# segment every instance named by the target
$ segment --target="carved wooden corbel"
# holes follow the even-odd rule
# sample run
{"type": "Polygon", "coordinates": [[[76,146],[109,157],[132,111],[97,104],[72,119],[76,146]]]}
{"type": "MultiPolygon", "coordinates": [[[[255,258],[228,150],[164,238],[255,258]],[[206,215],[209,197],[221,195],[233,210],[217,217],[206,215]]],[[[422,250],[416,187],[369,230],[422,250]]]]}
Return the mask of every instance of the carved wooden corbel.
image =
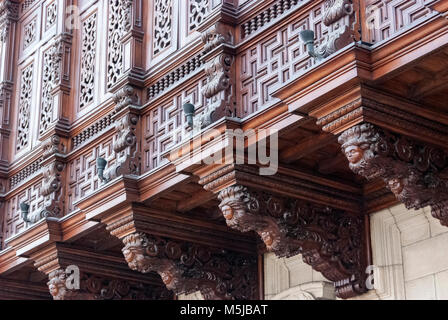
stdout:
{"type": "Polygon", "coordinates": [[[339,297],[348,298],[365,292],[365,274],[366,260],[364,248],[364,223],[361,217],[343,211],[320,205],[313,204],[305,201],[286,198],[240,185],[233,185],[221,191],[218,198],[221,202],[219,206],[226,220],[228,226],[242,232],[254,231],[258,233],[268,249],[280,257],[289,257],[299,254],[303,254],[303,260],[315,270],[320,272],[328,279],[335,282],[336,292],[339,297]]]}
{"type": "Polygon", "coordinates": [[[48,288],[50,293],[54,300],[168,300],[172,299],[172,295],[168,290],[163,287],[158,287],[142,284],[133,283],[125,280],[115,279],[110,279],[106,277],[93,275],[85,273],[80,274],[79,284],[79,288],[72,288],[72,280],[68,279],[66,271],[62,269],[57,269],[49,274],[48,288]]]}
{"type": "Polygon", "coordinates": [[[189,243],[185,241],[177,241],[148,235],[144,233],[134,233],[122,239],[125,246],[122,250],[130,269],[145,273],[153,271],[159,274],[168,289],[173,291],[177,294],[187,294],[200,290],[205,299],[218,300],[251,300],[257,298],[257,280],[256,259],[252,256],[237,253],[189,243]]]}
{"type": "Polygon", "coordinates": [[[420,209],[427,206],[431,207],[433,216],[440,221],[442,225],[448,226],[448,155],[446,151],[391,132],[369,123],[365,123],[353,127],[342,133],[339,139],[343,151],[349,161],[350,169],[354,172],[368,179],[382,178],[387,186],[395,195],[397,199],[409,209],[420,209]]]}

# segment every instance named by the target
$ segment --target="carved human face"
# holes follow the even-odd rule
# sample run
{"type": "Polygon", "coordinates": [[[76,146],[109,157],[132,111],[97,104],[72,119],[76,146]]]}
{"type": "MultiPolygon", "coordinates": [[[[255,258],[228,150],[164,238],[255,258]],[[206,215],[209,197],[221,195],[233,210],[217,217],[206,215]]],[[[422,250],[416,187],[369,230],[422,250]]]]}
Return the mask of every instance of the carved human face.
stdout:
{"type": "Polygon", "coordinates": [[[126,246],[123,250],[123,254],[125,258],[125,259],[129,264],[133,263],[137,263],[142,256],[143,258],[143,251],[141,248],[130,246],[126,246]]]}
{"type": "Polygon", "coordinates": [[[50,293],[53,297],[57,296],[59,292],[59,289],[57,285],[53,283],[50,283],[49,285],[49,289],[50,293]]]}
{"type": "Polygon", "coordinates": [[[362,158],[364,154],[364,152],[359,146],[353,145],[355,146],[348,146],[345,150],[345,154],[348,160],[351,164],[355,164],[359,162],[362,158]]]}
{"type": "Polygon", "coordinates": [[[225,219],[228,220],[232,220],[234,216],[234,210],[230,206],[226,205],[222,207],[221,210],[225,219]]]}
{"type": "Polygon", "coordinates": [[[173,279],[173,277],[171,273],[169,272],[164,272],[161,274],[162,280],[166,286],[168,286],[172,283],[173,279]]]}
{"type": "Polygon", "coordinates": [[[394,179],[388,181],[388,185],[390,189],[393,193],[397,195],[401,194],[404,188],[404,186],[402,180],[398,178],[394,178],[394,179]]]}

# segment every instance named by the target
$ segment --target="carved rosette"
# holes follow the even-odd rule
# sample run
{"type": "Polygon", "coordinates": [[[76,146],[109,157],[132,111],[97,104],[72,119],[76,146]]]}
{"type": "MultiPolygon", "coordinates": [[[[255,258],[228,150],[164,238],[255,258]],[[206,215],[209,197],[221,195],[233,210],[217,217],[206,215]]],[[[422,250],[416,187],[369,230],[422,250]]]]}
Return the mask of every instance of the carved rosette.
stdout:
{"type": "Polygon", "coordinates": [[[61,269],[58,269],[49,274],[49,282],[47,283],[50,293],[54,300],[168,300],[172,299],[172,295],[164,286],[157,286],[140,283],[132,283],[128,281],[117,279],[109,279],[102,276],[97,276],[84,273],[80,275],[80,284],[79,289],[72,289],[72,284],[65,271],[61,269]]]}
{"type": "Polygon", "coordinates": [[[348,160],[352,171],[368,179],[380,178],[384,180],[387,186],[395,195],[397,199],[409,209],[420,209],[427,206],[431,206],[433,216],[441,221],[442,225],[448,226],[448,168],[448,155],[445,151],[431,146],[427,146],[407,138],[382,129],[371,124],[367,123],[347,129],[338,139],[348,160]]]}
{"type": "Polygon", "coordinates": [[[167,288],[178,294],[187,294],[200,290],[205,299],[212,300],[251,300],[257,298],[257,266],[255,257],[219,249],[215,249],[186,242],[180,242],[152,236],[142,233],[134,233],[122,239],[125,246],[122,250],[125,258],[130,268],[143,273],[156,272],[160,275],[167,288]]]}
{"type": "Polygon", "coordinates": [[[5,0],[0,3],[0,42],[5,42],[9,36],[11,26],[13,22],[17,21],[18,17],[19,7],[19,3],[14,2],[10,0],[5,0]]]}
{"type": "Polygon", "coordinates": [[[316,50],[323,58],[327,57],[349,44],[353,37],[354,11],[352,0],[328,0],[325,4],[323,23],[330,29],[323,43],[316,50]]]}
{"type": "Polygon", "coordinates": [[[250,189],[240,185],[235,185],[221,191],[218,198],[221,202],[219,206],[226,220],[229,227],[243,232],[254,231],[258,233],[268,249],[280,257],[290,257],[300,253],[306,263],[312,266],[314,270],[321,272],[328,279],[335,282],[336,290],[339,297],[347,298],[366,292],[364,271],[366,266],[363,248],[364,240],[364,228],[362,218],[339,210],[335,210],[329,207],[320,206],[298,200],[288,199],[263,192],[250,189]]]}

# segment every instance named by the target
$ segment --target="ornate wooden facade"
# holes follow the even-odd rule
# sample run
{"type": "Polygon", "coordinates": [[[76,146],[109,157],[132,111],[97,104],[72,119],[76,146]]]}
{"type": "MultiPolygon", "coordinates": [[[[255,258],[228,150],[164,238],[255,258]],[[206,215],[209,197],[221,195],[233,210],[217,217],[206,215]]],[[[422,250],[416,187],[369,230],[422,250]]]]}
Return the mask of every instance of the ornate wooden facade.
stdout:
{"type": "Polygon", "coordinates": [[[283,258],[301,254],[306,263],[334,283],[339,298],[350,298],[366,292],[366,267],[371,264],[368,214],[400,202],[411,210],[430,206],[434,217],[448,227],[448,36],[448,0],[265,0],[0,0],[0,299],[174,299],[178,295],[200,291],[205,299],[263,300],[262,255],[268,250],[283,258]],[[269,154],[276,162],[275,174],[260,174],[267,164],[250,160],[234,144],[234,131],[243,133],[242,147],[247,153],[252,147],[273,146],[278,136],[278,144],[269,154]],[[79,270],[79,287],[68,286],[68,270],[75,265],[79,270]],[[211,156],[226,154],[225,161],[209,162],[211,156]]]}

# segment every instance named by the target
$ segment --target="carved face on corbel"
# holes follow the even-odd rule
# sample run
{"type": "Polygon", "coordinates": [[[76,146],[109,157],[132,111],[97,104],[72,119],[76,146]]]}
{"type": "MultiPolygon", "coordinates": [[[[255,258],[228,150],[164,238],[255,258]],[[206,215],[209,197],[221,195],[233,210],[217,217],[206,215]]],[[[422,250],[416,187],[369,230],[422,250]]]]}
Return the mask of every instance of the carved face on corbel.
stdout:
{"type": "Polygon", "coordinates": [[[171,272],[167,271],[168,272],[162,272],[161,274],[162,280],[167,287],[169,288],[170,286],[173,282],[174,278],[171,272]]]}
{"type": "Polygon", "coordinates": [[[64,271],[58,270],[54,272],[49,275],[50,280],[47,284],[49,289],[49,291],[52,296],[54,300],[62,300],[65,296],[67,292],[66,283],[66,275],[64,271]]]}
{"type": "Polygon", "coordinates": [[[348,160],[351,164],[355,164],[359,163],[362,159],[364,155],[364,151],[360,146],[356,145],[352,145],[345,148],[344,152],[348,160]]]}
{"type": "Polygon", "coordinates": [[[391,191],[398,197],[402,192],[404,188],[404,184],[402,179],[397,177],[398,178],[394,178],[388,181],[388,186],[391,191]]]}
{"type": "Polygon", "coordinates": [[[226,220],[232,220],[234,216],[234,211],[232,207],[228,205],[224,205],[221,209],[223,215],[226,220]]]}
{"type": "Polygon", "coordinates": [[[125,243],[125,247],[122,250],[124,256],[126,261],[131,269],[144,273],[150,272],[150,266],[145,256],[146,249],[145,240],[142,235],[138,234],[134,234],[125,238],[123,241],[125,243]]]}

